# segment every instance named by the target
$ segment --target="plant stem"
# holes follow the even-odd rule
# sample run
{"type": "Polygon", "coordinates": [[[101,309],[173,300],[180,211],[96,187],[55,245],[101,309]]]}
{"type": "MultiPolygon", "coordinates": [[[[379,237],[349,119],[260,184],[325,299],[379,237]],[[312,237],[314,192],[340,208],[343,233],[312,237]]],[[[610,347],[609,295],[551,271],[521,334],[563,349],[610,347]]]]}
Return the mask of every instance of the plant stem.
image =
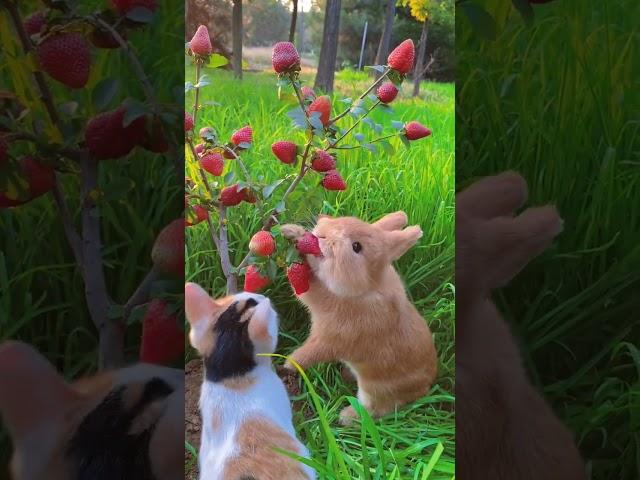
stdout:
{"type": "Polygon", "coordinates": [[[137,306],[146,303],[149,299],[152,285],[159,276],[159,274],[155,267],[152,267],[131,296],[124,306],[123,318],[127,320],[130,316],[133,309],[137,306]]]}
{"type": "MultiPolygon", "coordinates": [[[[56,175],[53,191],[53,195],[55,203],[59,211],[66,237],[74,255],[77,264],[80,268],[84,263],[82,253],[82,240],[75,228],[73,224],[73,220],[61,190],[59,180],[56,175]]],[[[81,267],[82,274],[84,274],[81,267]]]]}
{"type": "Polygon", "coordinates": [[[360,117],[357,120],[342,136],[329,145],[327,149],[332,149],[354,129],[371,111],[381,103],[379,99],[360,117]]]}
{"type": "Polygon", "coordinates": [[[232,266],[229,255],[228,233],[226,226],[226,207],[221,204],[218,208],[220,229],[219,227],[219,238],[220,242],[219,246],[219,250],[221,266],[225,275],[227,283],[227,293],[232,294],[237,293],[237,279],[232,266]]]}
{"type": "Polygon", "coordinates": [[[391,69],[390,68],[386,68],[382,75],[363,93],[355,100],[351,106],[350,106],[344,111],[332,119],[329,120],[329,125],[333,124],[337,121],[342,118],[346,115],[351,111],[352,105],[363,99],[377,86],[386,78],[389,73],[391,69]]]}
{"type": "MultiPolygon", "coordinates": [[[[195,63],[195,76],[196,76],[194,104],[193,114],[193,118],[194,130],[197,120],[197,116],[199,105],[199,96],[200,88],[196,86],[199,84],[201,72],[201,66],[199,63],[195,63]]],[[[195,130],[194,133],[195,135],[195,130]]]]}
{"type": "Polygon", "coordinates": [[[296,95],[299,104],[305,116],[307,123],[312,130],[313,128],[310,122],[308,117],[308,113],[305,107],[304,101],[300,90],[298,85],[294,77],[294,73],[290,73],[289,76],[290,81],[296,95]]]}

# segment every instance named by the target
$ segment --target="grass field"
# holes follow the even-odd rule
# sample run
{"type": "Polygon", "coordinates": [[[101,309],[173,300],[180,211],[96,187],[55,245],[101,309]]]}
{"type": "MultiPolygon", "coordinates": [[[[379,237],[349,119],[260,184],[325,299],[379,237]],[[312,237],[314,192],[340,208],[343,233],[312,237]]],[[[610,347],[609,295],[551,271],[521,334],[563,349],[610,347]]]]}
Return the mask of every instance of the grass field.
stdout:
{"type": "Polygon", "coordinates": [[[574,431],[593,479],[640,479],[640,296],[640,132],[639,33],[640,3],[633,1],[607,2],[555,2],[536,8],[537,18],[534,28],[527,29],[515,14],[509,16],[508,2],[489,0],[483,4],[496,15],[501,32],[496,42],[481,41],[459,16],[457,41],[458,63],[457,154],[456,175],[459,188],[476,177],[509,169],[519,170],[529,182],[532,203],[556,203],[566,225],[553,249],[535,262],[499,295],[499,304],[521,338],[526,363],[536,384],[544,391],[558,413],[574,431]]]}
{"type": "MultiPolygon", "coordinates": [[[[301,437],[311,450],[313,459],[324,479],[451,479],[454,475],[454,292],[452,284],[454,252],[454,177],[454,89],[452,85],[423,84],[424,98],[414,100],[404,97],[393,102],[394,118],[401,121],[418,120],[433,129],[433,137],[416,142],[408,152],[397,139],[392,140],[396,155],[374,154],[357,150],[346,151],[338,158],[338,166],[350,187],[343,193],[326,193],[317,186],[318,178],[305,178],[303,188],[309,190],[311,200],[300,201],[293,195],[283,216],[288,221],[310,222],[317,213],[358,216],[373,221],[389,211],[406,210],[411,223],[420,224],[425,232],[424,239],[397,263],[410,296],[432,328],[441,361],[439,378],[430,395],[408,407],[375,423],[365,421],[363,426],[342,428],[337,423],[339,410],[349,404],[346,396],[355,396],[355,386],[345,384],[336,365],[323,365],[306,372],[319,398],[317,406],[308,388],[297,398],[294,422],[301,437]],[[318,419],[325,417],[329,424],[325,425],[318,419]]],[[[269,149],[275,140],[290,139],[301,144],[303,133],[292,131],[286,112],[296,107],[289,94],[278,100],[275,76],[271,73],[246,73],[243,82],[235,81],[228,72],[208,71],[212,85],[203,91],[203,101],[214,100],[220,105],[205,108],[198,126],[212,125],[224,139],[245,123],[250,123],[254,131],[254,146],[245,159],[249,169],[270,179],[277,178],[289,167],[278,162],[269,149]]],[[[188,230],[186,280],[198,282],[218,295],[224,295],[224,282],[213,245],[205,227],[203,223],[188,230]]],[[[271,297],[282,319],[279,353],[288,354],[307,337],[308,316],[296,300],[283,276],[264,292],[271,297]]],[[[237,265],[246,253],[249,238],[259,225],[259,216],[250,206],[232,208],[229,222],[233,264],[237,265]]],[[[362,92],[370,80],[363,73],[341,72],[337,74],[337,99],[362,92]]],[[[372,118],[388,128],[392,117],[377,111],[372,118]]],[[[366,125],[354,130],[368,134],[366,125]]],[[[310,79],[303,71],[303,80],[310,79]]]]}

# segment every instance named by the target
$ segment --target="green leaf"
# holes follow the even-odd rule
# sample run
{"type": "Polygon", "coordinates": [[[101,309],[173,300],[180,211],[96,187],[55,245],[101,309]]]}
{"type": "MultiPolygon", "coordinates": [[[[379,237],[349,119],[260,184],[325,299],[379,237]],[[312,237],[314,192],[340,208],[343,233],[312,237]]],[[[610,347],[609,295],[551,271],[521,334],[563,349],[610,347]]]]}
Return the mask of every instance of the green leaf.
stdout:
{"type": "Polygon", "coordinates": [[[126,111],[123,120],[123,126],[126,127],[130,125],[134,121],[138,118],[143,116],[148,113],[148,106],[136,100],[128,99],[124,104],[126,111]]]}
{"type": "Polygon", "coordinates": [[[73,116],[76,112],[79,106],[78,102],[72,101],[71,101],[60,104],[58,107],[62,113],[63,113],[68,116],[73,116]]]}
{"type": "Polygon", "coordinates": [[[116,94],[119,88],[119,83],[118,79],[112,78],[107,78],[100,81],[93,90],[92,95],[92,100],[94,107],[98,110],[102,110],[109,104],[116,94]]]}
{"type": "Polygon", "coordinates": [[[405,137],[407,136],[401,135],[400,138],[402,142],[407,149],[410,149],[411,143],[410,145],[410,141],[405,137]]]}
{"type": "Polygon", "coordinates": [[[309,118],[309,122],[313,127],[315,129],[320,130],[324,129],[324,126],[320,118],[321,115],[320,112],[312,112],[310,116],[307,118],[309,118]]]}
{"type": "Polygon", "coordinates": [[[286,206],[284,201],[280,201],[275,207],[275,212],[279,214],[280,213],[284,212],[286,210],[286,206]]]}
{"type": "Polygon", "coordinates": [[[371,66],[366,66],[363,68],[375,70],[376,71],[382,73],[385,71],[385,66],[381,65],[375,65],[371,66]]]}
{"type": "Polygon", "coordinates": [[[376,153],[378,152],[377,148],[375,144],[367,143],[363,143],[362,147],[363,146],[366,149],[375,154],[376,153]]]}
{"type": "Polygon", "coordinates": [[[263,188],[263,197],[265,200],[269,198],[278,186],[282,184],[283,183],[285,179],[281,179],[269,185],[268,185],[263,188]]]}
{"type": "Polygon", "coordinates": [[[274,280],[275,279],[277,275],[278,267],[276,261],[272,258],[270,258],[267,265],[267,273],[270,279],[274,280]]]}
{"type": "Polygon", "coordinates": [[[342,98],[340,101],[343,103],[348,104],[348,105],[352,104],[353,100],[350,98],[342,98]]]}
{"type": "Polygon", "coordinates": [[[218,68],[227,65],[230,61],[225,57],[219,54],[215,53],[213,53],[210,58],[209,67],[214,68],[218,68]]]}
{"type": "Polygon", "coordinates": [[[495,40],[497,36],[497,27],[494,18],[483,8],[473,3],[465,2],[460,5],[464,13],[467,17],[473,28],[479,35],[489,40],[495,40]]]}
{"type": "Polygon", "coordinates": [[[402,130],[404,127],[404,123],[399,121],[393,120],[391,123],[393,128],[397,130],[402,130]]]}
{"type": "Polygon", "coordinates": [[[153,12],[147,8],[141,7],[136,7],[126,12],[126,18],[135,22],[143,24],[149,23],[153,20],[154,16],[153,12]]]}
{"type": "Polygon", "coordinates": [[[393,156],[395,153],[395,149],[391,143],[385,140],[383,141],[378,142],[378,144],[389,156],[393,156]]]}
{"type": "Polygon", "coordinates": [[[229,185],[233,180],[234,176],[234,172],[232,171],[230,171],[225,175],[223,180],[225,185],[229,185]]]}
{"type": "Polygon", "coordinates": [[[527,26],[532,26],[534,22],[534,12],[532,7],[528,0],[511,0],[514,7],[518,10],[524,21],[527,26]]]}
{"type": "Polygon", "coordinates": [[[362,142],[364,140],[365,136],[361,133],[356,133],[355,135],[354,133],[354,137],[358,142],[362,142]]]}
{"type": "Polygon", "coordinates": [[[242,142],[236,146],[239,148],[246,150],[251,148],[252,144],[247,142],[242,142]]]}

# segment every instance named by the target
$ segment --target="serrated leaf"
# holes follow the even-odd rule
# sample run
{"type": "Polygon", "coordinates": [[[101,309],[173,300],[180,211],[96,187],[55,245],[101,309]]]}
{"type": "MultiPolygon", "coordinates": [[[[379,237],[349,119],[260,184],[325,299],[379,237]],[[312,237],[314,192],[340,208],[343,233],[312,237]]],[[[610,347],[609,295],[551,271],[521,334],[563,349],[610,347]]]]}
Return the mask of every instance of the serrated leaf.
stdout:
{"type": "Polygon", "coordinates": [[[463,2],[460,6],[468,19],[473,29],[481,36],[489,40],[495,40],[497,36],[497,27],[494,18],[483,8],[471,2],[463,2]]]}
{"type": "Polygon", "coordinates": [[[137,23],[145,24],[150,22],[153,20],[154,16],[153,12],[147,8],[141,7],[136,7],[126,12],[126,18],[133,21],[137,23]]]}
{"type": "Polygon", "coordinates": [[[366,149],[375,154],[376,153],[378,152],[377,148],[375,144],[368,143],[364,143],[362,146],[366,149]]]}
{"type": "Polygon", "coordinates": [[[270,258],[267,264],[267,273],[270,279],[274,280],[275,279],[277,275],[278,267],[276,261],[272,258],[270,258]]]}
{"type": "Polygon", "coordinates": [[[391,123],[392,127],[397,130],[402,130],[404,127],[404,123],[399,121],[393,120],[391,123]]]}
{"type": "Polygon", "coordinates": [[[407,149],[409,149],[411,145],[409,140],[405,137],[407,136],[402,135],[400,138],[402,142],[407,149]]]}
{"type": "Polygon", "coordinates": [[[277,214],[284,212],[286,210],[286,206],[284,201],[280,201],[275,207],[274,209],[277,214]]]}
{"type": "Polygon", "coordinates": [[[148,113],[148,107],[144,104],[138,101],[129,99],[124,104],[126,111],[123,120],[123,126],[125,127],[129,126],[132,122],[148,113]]]}
{"type": "Polygon", "coordinates": [[[354,137],[358,142],[362,142],[364,140],[365,136],[361,133],[356,133],[355,135],[354,133],[354,137]]]}
{"type": "Polygon", "coordinates": [[[263,188],[263,197],[265,200],[269,198],[278,186],[282,184],[283,183],[285,179],[281,179],[269,185],[268,185],[263,188]]]}
{"type": "Polygon", "coordinates": [[[383,149],[385,153],[391,156],[395,155],[395,149],[391,143],[385,140],[383,141],[378,142],[378,145],[383,149]]]}
{"type": "Polygon", "coordinates": [[[218,68],[227,65],[230,61],[225,57],[219,54],[215,53],[213,53],[210,58],[209,65],[209,67],[214,68],[218,68]]]}
{"type": "Polygon", "coordinates": [[[233,171],[229,171],[224,177],[223,180],[225,185],[229,185],[233,180],[235,175],[233,171]]]}
{"type": "Polygon", "coordinates": [[[97,110],[102,110],[108,105],[115,96],[119,88],[119,83],[118,79],[112,78],[107,78],[100,81],[94,88],[92,92],[92,103],[97,110]]]}
{"type": "Polygon", "coordinates": [[[312,112],[308,119],[313,128],[317,130],[323,130],[324,126],[320,118],[320,112],[312,112]]]}
{"type": "Polygon", "coordinates": [[[236,146],[239,148],[246,150],[251,148],[252,144],[247,142],[242,142],[236,146]]]}
{"type": "Polygon", "coordinates": [[[60,104],[58,107],[61,112],[68,116],[73,116],[76,112],[79,106],[78,102],[72,101],[71,101],[60,104]]]}
{"type": "Polygon", "coordinates": [[[382,73],[385,71],[385,66],[381,65],[374,65],[370,66],[366,66],[363,68],[375,70],[376,71],[382,73]]]}

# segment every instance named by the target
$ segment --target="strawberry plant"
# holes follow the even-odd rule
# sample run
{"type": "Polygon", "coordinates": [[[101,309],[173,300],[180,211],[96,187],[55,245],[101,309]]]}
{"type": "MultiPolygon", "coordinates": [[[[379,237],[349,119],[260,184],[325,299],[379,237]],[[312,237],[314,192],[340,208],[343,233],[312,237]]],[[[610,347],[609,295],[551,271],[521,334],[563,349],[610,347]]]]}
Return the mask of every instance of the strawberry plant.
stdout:
{"type": "MultiPolygon", "coordinates": [[[[124,303],[115,302],[104,275],[109,263],[105,259],[106,243],[103,239],[102,211],[114,209],[124,223],[128,212],[117,191],[101,184],[101,171],[107,163],[123,160],[134,152],[138,155],[143,151],[167,155],[177,173],[182,176],[182,159],[177,146],[182,140],[179,130],[179,110],[159,102],[150,79],[128,38],[133,32],[152,27],[157,0],[110,0],[102,10],[85,13],[79,4],[62,0],[44,2],[49,7],[22,18],[23,1],[7,0],[0,3],[0,21],[14,30],[21,50],[11,53],[17,61],[8,63],[16,94],[3,93],[0,114],[0,208],[25,209],[35,199],[45,195],[57,208],[71,252],[83,281],[88,313],[99,334],[99,366],[112,369],[125,363],[125,335],[127,326],[144,315],[142,356],[151,361],[171,360],[184,342],[178,311],[177,293],[172,294],[164,280],[183,276],[184,252],[184,221],[180,219],[169,224],[158,236],[149,256],[150,270],[124,303]],[[119,83],[115,78],[97,78],[97,59],[111,61],[114,54],[126,61],[134,91],[139,86],[139,98],[118,99],[119,83]],[[166,352],[155,332],[169,332],[173,333],[166,352]],[[74,95],[74,90],[90,89],[90,95],[74,95]],[[146,312],[140,308],[153,298],[158,297],[146,312]],[[77,186],[80,191],[77,196],[67,192],[77,186]],[[80,201],[74,206],[70,201],[78,197],[80,201]],[[26,91],[33,87],[36,93],[26,91]]],[[[8,44],[8,37],[3,37],[3,50],[8,44]]]]}
{"type": "MultiPolygon", "coordinates": [[[[208,107],[199,103],[200,90],[209,84],[209,78],[202,74],[202,69],[211,59],[210,50],[200,48],[199,32],[206,28],[201,26],[187,47],[187,53],[195,67],[195,82],[185,82],[185,89],[194,102],[185,112],[185,139],[188,176],[186,180],[187,212],[186,225],[191,226],[206,220],[226,281],[226,288],[229,293],[237,293],[240,275],[245,275],[244,290],[255,292],[267,286],[279,272],[285,272],[296,294],[302,294],[309,289],[310,270],[301,256],[307,254],[321,255],[318,238],[308,231],[296,244],[289,244],[279,233],[278,225],[287,217],[292,194],[304,181],[328,192],[347,190],[348,184],[340,173],[341,162],[348,161],[349,151],[361,148],[376,153],[393,154],[393,148],[388,139],[398,136],[408,149],[410,142],[430,135],[431,131],[417,122],[391,122],[392,133],[383,134],[384,127],[367,117],[376,107],[393,113],[389,104],[395,99],[407,73],[411,72],[415,55],[413,42],[407,39],[389,55],[388,64],[371,67],[382,74],[356,99],[341,99],[345,109],[336,115],[332,97],[317,94],[300,80],[300,57],[293,44],[281,41],[273,47],[272,63],[277,79],[278,95],[285,89],[292,89],[298,106],[287,113],[293,123],[291,138],[284,138],[271,145],[272,157],[257,160],[252,153],[253,144],[260,141],[260,132],[240,123],[227,141],[214,125],[200,125],[200,109],[208,107]],[[228,226],[235,214],[234,209],[244,202],[251,203],[258,210],[261,221],[261,230],[254,233],[243,259],[235,266],[231,261],[230,243],[228,226]],[[256,161],[267,162],[281,161],[283,175],[273,179],[257,178],[251,173],[251,164],[256,161]],[[360,124],[367,124],[377,138],[369,139],[353,130],[360,124]],[[353,119],[350,127],[342,127],[343,119],[348,116],[353,119]],[[217,163],[214,169],[209,166],[214,155],[217,163]],[[209,213],[204,219],[199,212],[204,209],[209,213]]],[[[219,57],[214,62],[220,66],[219,57]]]]}

